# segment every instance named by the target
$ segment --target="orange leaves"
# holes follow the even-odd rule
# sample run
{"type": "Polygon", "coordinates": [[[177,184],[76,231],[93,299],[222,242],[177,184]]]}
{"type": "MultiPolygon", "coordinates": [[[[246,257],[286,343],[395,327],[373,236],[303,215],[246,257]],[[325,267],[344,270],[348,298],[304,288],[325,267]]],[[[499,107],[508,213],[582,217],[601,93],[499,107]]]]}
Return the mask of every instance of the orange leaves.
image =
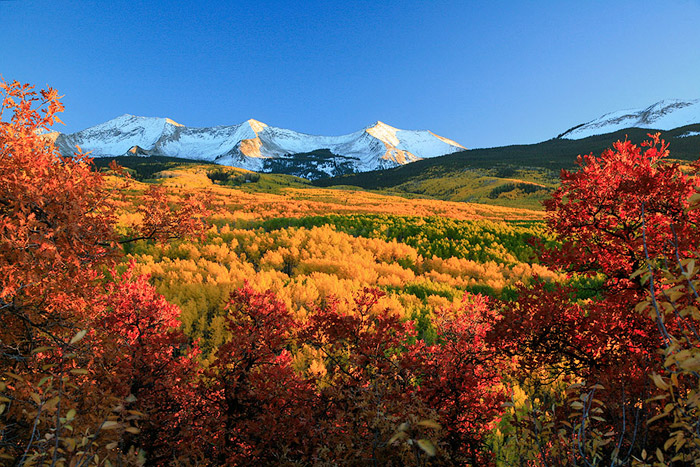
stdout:
{"type": "MultiPolygon", "coordinates": [[[[67,306],[68,302],[53,301],[57,298],[49,292],[60,288],[66,296],[74,295],[73,306],[82,302],[76,298],[90,296],[92,276],[87,270],[109,261],[115,251],[108,247],[113,233],[101,176],[92,170],[89,160],[80,155],[73,158],[64,158],[37,133],[53,123],[55,113],[62,110],[56,90],[50,89],[40,92],[40,98],[31,86],[2,82],[2,111],[11,111],[10,122],[0,122],[0,295],[22,304],[25,313],[42,300],[47,308],[56,310],[54,324],[62,319],[60,310],[67,306]]],[[[36,321],[31,314],[25,318],[36,321]]]]}
{"type": "Polygon", "coordinates": [[[208,214],[206,207],[206,199],[200,199],[192,195],[185,196],[181,205],[171,205],[165,188],[155,185],[151,185],[144,195],[143,204],[138,208],[142,221],[134,227],[137,237],[125,241],[133,241],[137,239],[152,239],[163,241],[189,236],[202,235],[206,226],[204,219],[208,214]]]}
{"type": "MultiPolygon", "coordinates": [[[[2,386],[0,393],[10,395],[15,402],[0,414],[0,454],[20,459],[23,453],[38,462],[57,463],[60,455],[80,449],[91,455],[97,454],[105,437],[137,434],[136,426],[98,437],[94,433],[104,423],[135,420],[134,412],[118,400],[138,392],[141,406],[150,409],[157,406],[160,414],[177,415],[178,392],[172,385],[184,380],[194,361],[194,355],[174,356],[185,350],[183,336],[172,330],[179,324],[175,307],[157,296],[144,279],[103,287],[104,272],[120,256],[113,227],[112,204],[100,173],[94,171],[90,158],[79,152],[73,157],[61,157],[50,141],[39,134],[56,121],[55,114],[63,109],[57,92],[50,88],[36,94],[32,86],[0,81],[0,324],[0,382],[7,371],[21,376],[26,383],[23,387],[2,386]],[[73,415],[62,418],[61,411],[73,415]],[[81,433],[77,439],[71,433],[81,433]]],[[[163,193],[156,193],[147,213],[156,230],[154,237],[196,232],[202,224],[201,207],[195,199],[180,208],[170,208],[163,193]]]]}

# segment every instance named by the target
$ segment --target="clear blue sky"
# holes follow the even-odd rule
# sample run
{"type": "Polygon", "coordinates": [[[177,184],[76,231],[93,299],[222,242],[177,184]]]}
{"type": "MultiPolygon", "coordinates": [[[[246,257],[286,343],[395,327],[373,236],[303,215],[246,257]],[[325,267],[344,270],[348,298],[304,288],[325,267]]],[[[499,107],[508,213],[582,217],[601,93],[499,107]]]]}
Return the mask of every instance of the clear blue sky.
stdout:
{"type": "Polygon", "coordinates": [[[64,132],[74,132],[125,113],[169,117],[190,127],[235,124],[252,117],[274,126],[315,134],[334,135],[352,132],[379,120],[403,129],[429,129],[471,148],[543,141],[574,125],[615,110],[645,106],[665,98],[700,98],[700,0],[670,1],[384,1],[174,1],[0,0],[0,73],[6,79],[56,87],[65,97],[64,132]]]}

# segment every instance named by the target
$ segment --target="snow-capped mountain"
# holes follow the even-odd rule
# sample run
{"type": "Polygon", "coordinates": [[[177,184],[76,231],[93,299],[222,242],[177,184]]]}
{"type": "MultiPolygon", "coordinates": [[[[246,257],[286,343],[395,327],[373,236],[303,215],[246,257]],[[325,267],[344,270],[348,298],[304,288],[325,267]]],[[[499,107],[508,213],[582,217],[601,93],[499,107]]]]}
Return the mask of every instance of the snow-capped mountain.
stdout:
{"type": "Polygon", "coordinates": [[[662,100],[644,109],[622,110],[606,114],[597,119],[574,127],[559,135],[558,138],[579,139],[594,135],[609,133],[628,128],[641,128],[646,129],[669,130],[692,124],[700,123],[700,99],[690,100],[678,100],[662,100]]]}
{"type": "Polygon", "coordinates": [[[356,132],[340,136],[316,136],[270,126],[252,119],[237,125],[202,128],[186,127],[166,118],[139,117],[127,114],[76,133],[57,136],[56,145],[63,154],[72,154],[77,144],[84,152],[91,151],[93,157],[113,157],[127,155],[166,156],[202,160],[251,170],[269,172],[282,165],[293,170],[285,172],[312,178],[395,167],[421,159],[443,155],[464,150],[460,144],[427,131],[415,131],[401,130],[380,122],[356,132]],[[301,165],[294,169],[298,161],[301,165]]]}

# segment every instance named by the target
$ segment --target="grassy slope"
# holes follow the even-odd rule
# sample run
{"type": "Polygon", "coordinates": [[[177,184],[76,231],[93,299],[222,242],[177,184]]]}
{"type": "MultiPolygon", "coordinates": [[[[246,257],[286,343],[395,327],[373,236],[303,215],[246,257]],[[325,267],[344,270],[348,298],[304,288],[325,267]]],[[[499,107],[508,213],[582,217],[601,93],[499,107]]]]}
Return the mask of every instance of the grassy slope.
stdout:
{"type": "Polygon", "coordinates": [[[134,179],[141,181],[152,180],[158,178],[170,178],[177,172],[179,177],[184,172],[208,174],[209,173],[224,173],[228,175],[228,180],[215,183],[224,186],[236,187],[248,192],[264,192],[275,193],[284,188],[302,188],[309,187],[310,183],[308,180],[290,175],[280,174],[256,174],[252,178],[255,182],[246,182],[246,178],[250,180],[251,171],[232,167],[222,166],[213,163],[191,159],[156,156],[143,157],[135,156],[123,156],[112,158],[98,158],[93,160],[98,168],[106,168],[113,160],[126,169],[134,179]]]}
{"type": "MultiPolygon", "coordinates": [[[[354,186],[366,189],[387,191],[399,194],[415,194],[442,199],[534,208],[547,196],[548,190],[557,185],[560,170],[574,167],[577,155],[592,153],[598,155],[611,146],[613,142],[627,138],[634,142],[642,142],[652,130],[628,129],[613,133],[594,136],[578,140],[555,139],[535,144],[468,150],[444,156],[422,160],[390,170],[369,172],[340,177],[315,180],[313,185],[326,187],[338,185],[354,186]],[[522,184],[533,184],[541,186],[542,190],[529,190],[522,184]],[[507,190],[509,184],[514,184],[514,190],[507,190]]],[[[700,131],[700,123],[661,133],[670,144],[672,158],[684,160],[696,160],[700,154],[700,136],[681,138],[677,136],[689,131],[700,131]]]]}

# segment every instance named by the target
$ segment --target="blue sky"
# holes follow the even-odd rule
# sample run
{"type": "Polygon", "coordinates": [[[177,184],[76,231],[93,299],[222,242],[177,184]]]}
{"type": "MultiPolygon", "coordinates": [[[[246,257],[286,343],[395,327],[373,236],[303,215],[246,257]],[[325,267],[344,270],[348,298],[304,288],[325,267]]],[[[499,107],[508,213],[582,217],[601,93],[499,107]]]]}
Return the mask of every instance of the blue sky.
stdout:
{"type": "Polygon", "coordinates": [[[577,124],[615,110],[646,106],[665,98],[700,98],[700,0],[651,2],[641,1],[390,1],[139,1],[65,1],[1,0],[0,5],[0,73],[6,79],[57,87],[67,108],[58,131],[73,132],[126,113],[168,117],[188,126],[232,125],[253,117],[268,124],[313,134],[336,135],[352,132],[379,120],[404,129],[429,129],[471,148],[543,141],[577,124]]]}

